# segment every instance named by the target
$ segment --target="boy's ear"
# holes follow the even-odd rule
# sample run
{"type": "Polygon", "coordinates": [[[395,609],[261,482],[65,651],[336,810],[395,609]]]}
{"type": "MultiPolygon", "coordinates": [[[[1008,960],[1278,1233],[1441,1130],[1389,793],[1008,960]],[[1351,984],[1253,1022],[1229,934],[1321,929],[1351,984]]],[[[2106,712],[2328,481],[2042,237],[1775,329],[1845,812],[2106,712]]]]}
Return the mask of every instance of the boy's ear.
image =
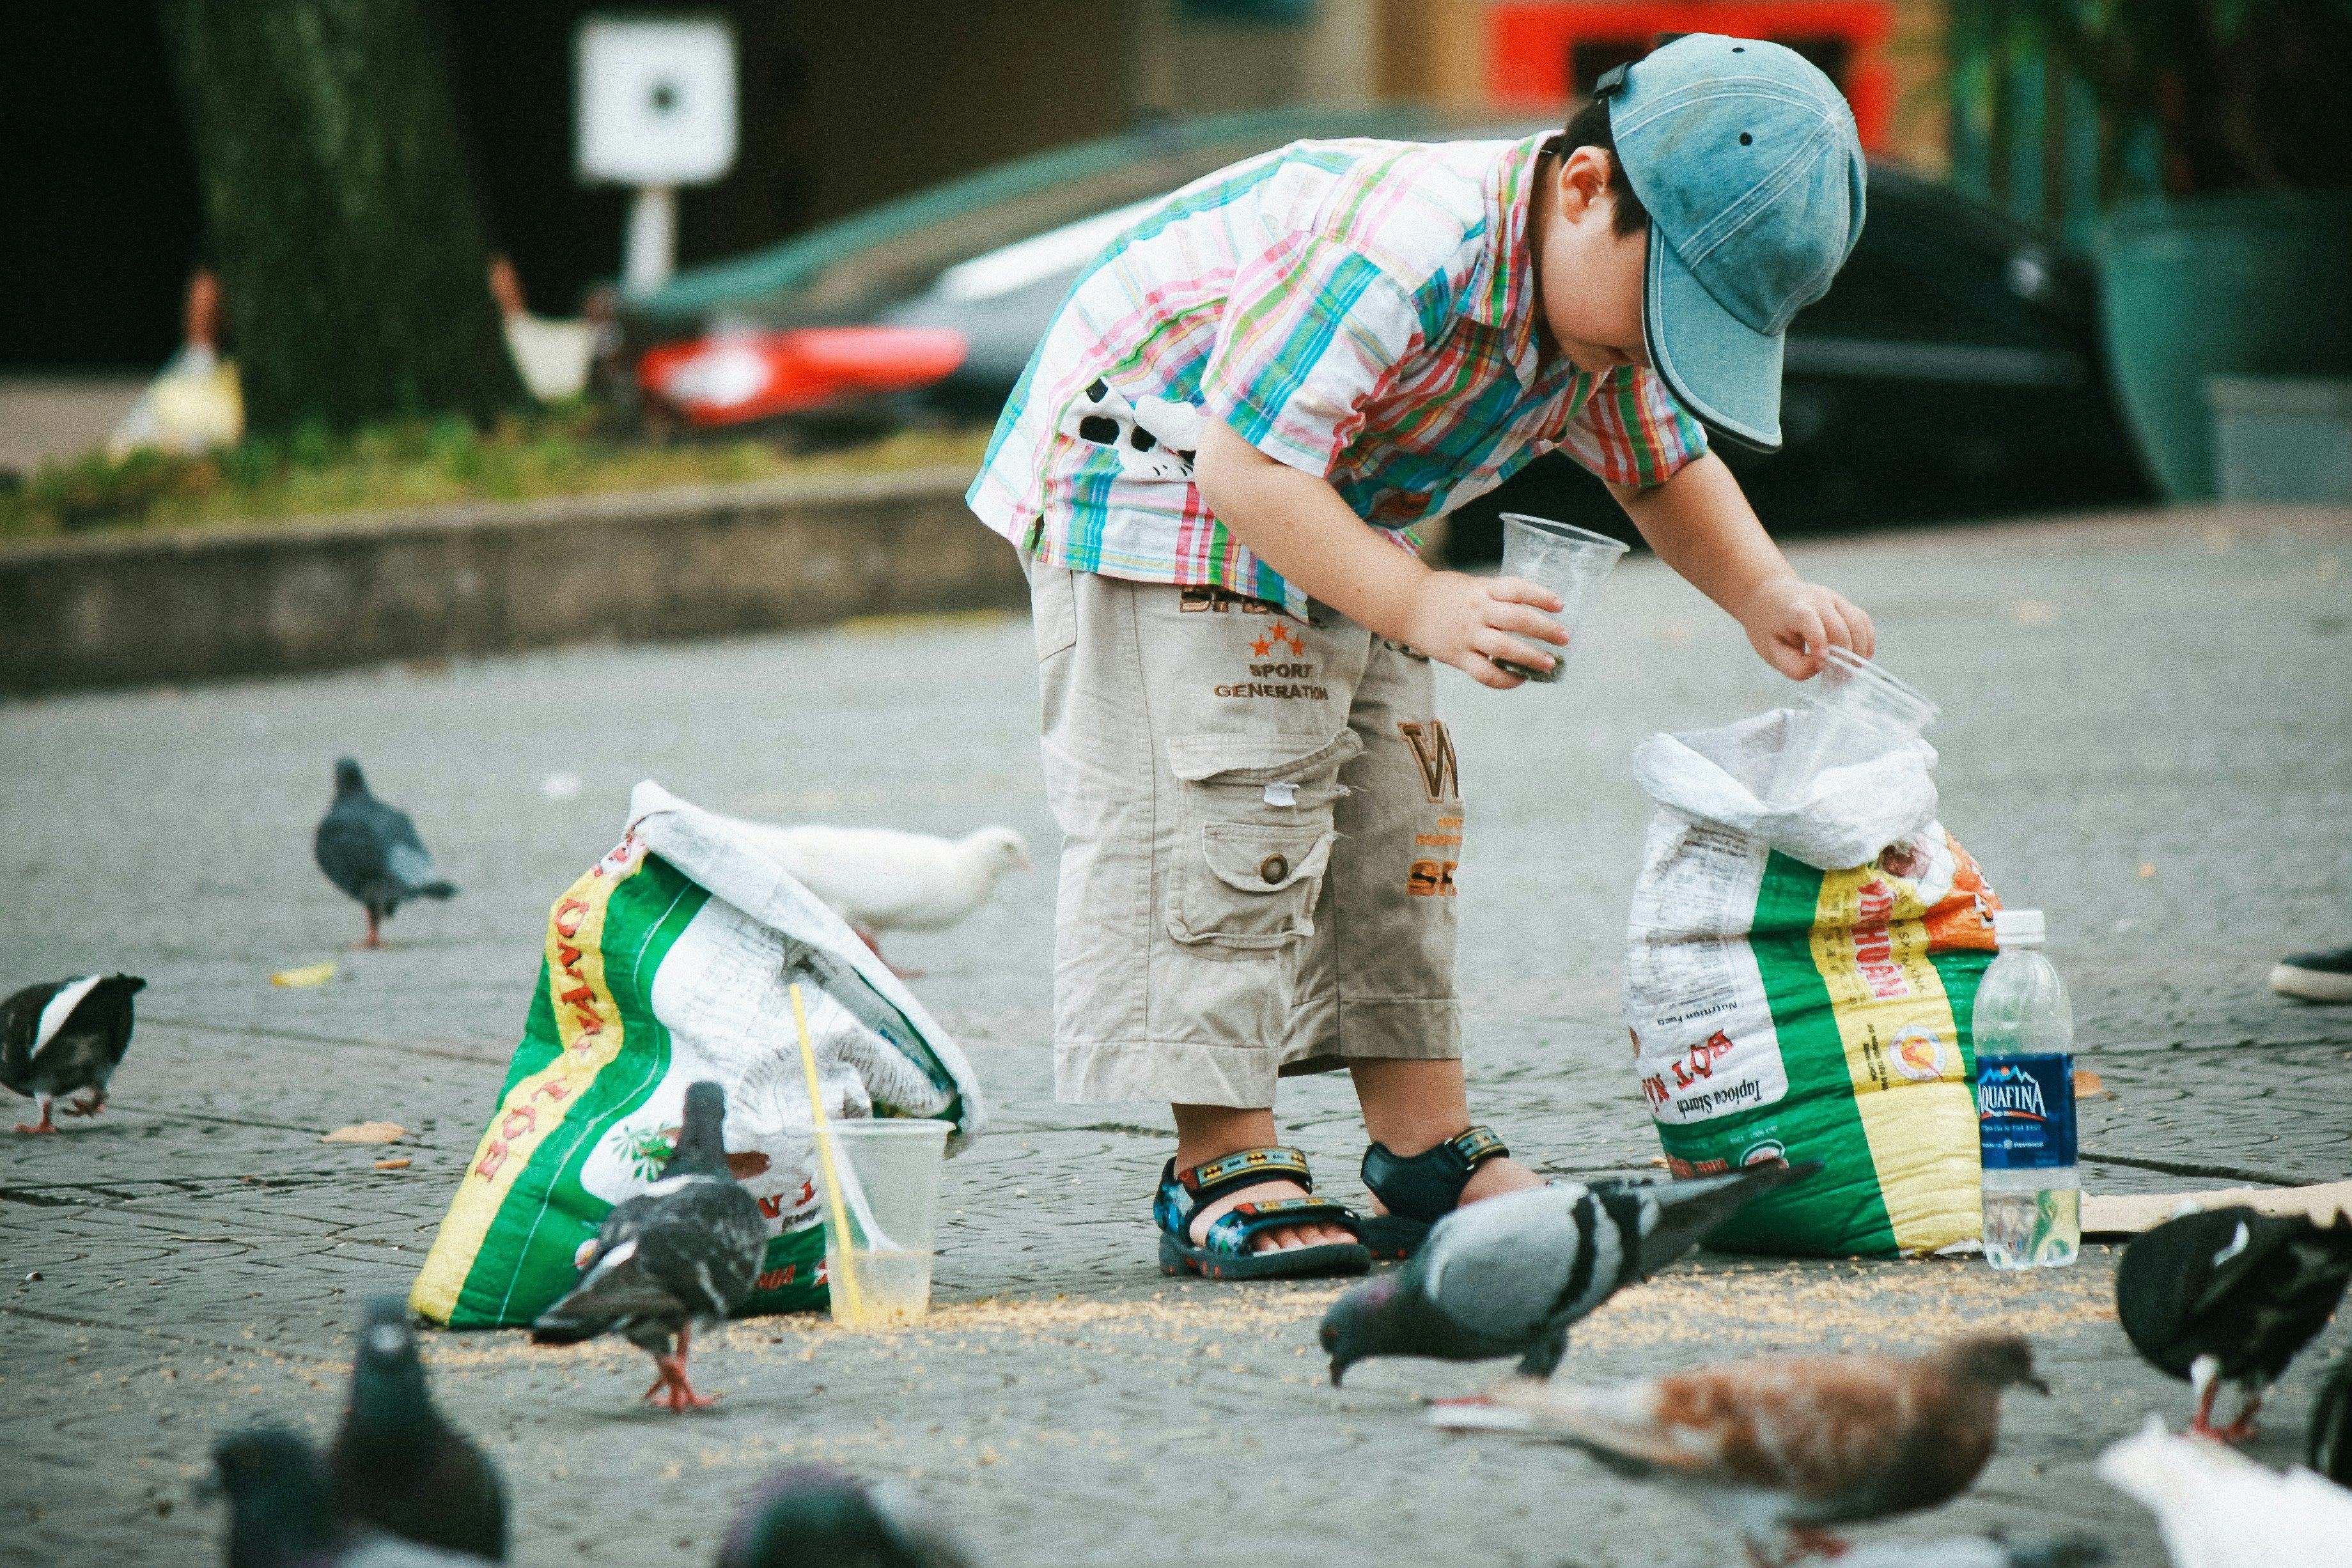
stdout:
{"type": "Polygon", "coordinates": [[[1612,171],[1611,154],[1598,147],[1585,146],[1578,148],[1564,160],[1556,175],[1559,183],[1559,198],[1561,215],[1572,221],[1580,220],[1594,204],[1607,197],[1612,171]]]}

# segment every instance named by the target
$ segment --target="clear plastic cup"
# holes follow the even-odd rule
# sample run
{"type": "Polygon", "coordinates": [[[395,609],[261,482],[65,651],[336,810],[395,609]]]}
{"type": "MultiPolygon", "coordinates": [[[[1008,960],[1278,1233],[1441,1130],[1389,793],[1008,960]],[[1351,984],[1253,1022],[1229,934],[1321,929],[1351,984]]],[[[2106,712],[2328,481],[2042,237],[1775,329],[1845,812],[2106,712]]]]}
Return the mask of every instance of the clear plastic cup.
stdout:
{"type": "Polygon", "coordinates": [[[1497,659],[1496,667],[1532,682],[1556,684],[1574,646],[1574,635],[1611,571],[1630,547],[1625,543],[1579,527],[1522,514],[1503,514],[1502,575],[1525,579],[1555,592],[1563,601],[1563,610],[1554,618],[1570,632],[1571,642],[1564,647],[1536,643],[1555,656],[1549,670],[1540,670],[1497,659]]]}
{"type": "Polygon", "coordinates": [[[1768,802],[1788,805],[1802,798],[1820,773],[1828,768],[1865,761],[1900,747],[1921,733],[1941,712],[1933,701],[1873,663],[1842,647],[1830,647],[1822,669],[1801,695],[1767,794],[1768,802]]]}
{"type": "Polygon", "coordinates": [[[950,1123],[941,1120],[876,1118],[831,1121],[818,1137],[818,1173],[825,1189],[825,1254],[832,1317],[846,1328],[868,1332],[910,1327],[927,1316],[941,1168],[950,1123]]]}

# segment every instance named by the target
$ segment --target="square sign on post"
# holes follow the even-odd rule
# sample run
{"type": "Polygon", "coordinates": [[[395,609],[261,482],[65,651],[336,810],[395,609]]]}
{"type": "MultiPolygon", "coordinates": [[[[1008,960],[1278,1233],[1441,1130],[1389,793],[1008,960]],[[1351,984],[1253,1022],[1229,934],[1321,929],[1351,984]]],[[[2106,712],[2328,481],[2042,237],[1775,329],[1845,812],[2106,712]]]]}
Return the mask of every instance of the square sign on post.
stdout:
{"type": "Polygon", "coordinates": [[[669,277],[674,262],[677,186],[713,182],[730,169],[738,149],[738,110],[734,42],[731,27],[724,17],[702,16],[660,16],[593,15],[583,19],[575,36],[577,169],[583,181],[635,186],[624,268],[624,290],[636,294],[657,288],[669,277]]]}

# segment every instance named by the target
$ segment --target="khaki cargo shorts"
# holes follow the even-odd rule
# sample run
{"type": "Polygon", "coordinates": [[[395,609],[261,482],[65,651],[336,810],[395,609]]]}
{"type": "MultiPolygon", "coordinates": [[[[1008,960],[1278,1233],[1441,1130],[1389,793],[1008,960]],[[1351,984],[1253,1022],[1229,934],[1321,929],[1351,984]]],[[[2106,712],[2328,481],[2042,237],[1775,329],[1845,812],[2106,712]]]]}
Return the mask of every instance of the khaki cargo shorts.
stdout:
{"type": "Polygon", "coordinates": [[[1319,606],[1306,622],[1270,603],[1214,589],[1141,583],[1031,563],[1048,796],[1063,831],[1055,961],[1055,1090],[1064,1102],[1152,1101],[1257,1108],[1274,1104],[1277,1076],[1335,1070],[1354,1058],[1453,1059],[1461,1056],[1454,875],[1464,831],[1454,750],[1433,710],[1433,676],[1428,661],[1319,606]]]}

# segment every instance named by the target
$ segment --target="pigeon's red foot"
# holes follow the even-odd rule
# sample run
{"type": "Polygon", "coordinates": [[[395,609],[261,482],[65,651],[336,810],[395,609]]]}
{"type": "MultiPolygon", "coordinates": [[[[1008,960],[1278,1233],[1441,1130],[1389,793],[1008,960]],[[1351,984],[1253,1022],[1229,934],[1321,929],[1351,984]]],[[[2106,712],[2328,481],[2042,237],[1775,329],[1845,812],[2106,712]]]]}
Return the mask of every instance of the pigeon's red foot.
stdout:
{"type": "Polygon", "coordinates": [[[894,976],[902,979],[923,978],[924,971],[901,968],[889,961],[882,953],[876,937],[871,934],[863,930],[856,930],[856,934],[894,976]]]}
{"type": "Polygon", "coordinates": [[[75,1101],[68,1103],[64,1110],[67,1114],[78,1117],[93,1117],[100,1112],[106,1103],[104,1096],[100,1095],[88,1102],[75,1101]]]}
{"type": "Polygon", "coordinates": [[[1782,1561],[1790,1564],[1811,1554],[1832,1560],[1843,1555],[1850,1550],[1849,1543],[1838,1536],[1816,1527],[1793,1526],[1789,1529],[1790,1554],[1782,1561]]]}
{"type": "Polygon", "coordinates": [[[2255,1418],[2262,1403],[2259,1399],[2248,1401],[2234,1418],[2227,1426],[2214,1427],[2208,1418],[2210,1412],[2201,1410],[2187,1429],[2189,1434],[2210,1437],[2226,1444],[2237,1444],[2250,1441],[2259,1434],[2255,1418]]]}
{"type": "Polygon", "coordinates": [[[716,1397],[698,1395],[687,1381],[684,1356],[658,1356],[655,1357],[657,1369],[656,1379],[643,1396],[649,1401],[667,1396],[667,1406],[674,1412],[682,1412],[689,1408],[705,1408],[716,1403],[716,1397]]]}
{"type": "Polygon", "coordinates": [[[56,1134],[58,1130],[51,1121],[46,1119],[40,1123],[33,1124],[18,1124],[15,1125],[14,1130],[18,1134],[56,1134]]]}

